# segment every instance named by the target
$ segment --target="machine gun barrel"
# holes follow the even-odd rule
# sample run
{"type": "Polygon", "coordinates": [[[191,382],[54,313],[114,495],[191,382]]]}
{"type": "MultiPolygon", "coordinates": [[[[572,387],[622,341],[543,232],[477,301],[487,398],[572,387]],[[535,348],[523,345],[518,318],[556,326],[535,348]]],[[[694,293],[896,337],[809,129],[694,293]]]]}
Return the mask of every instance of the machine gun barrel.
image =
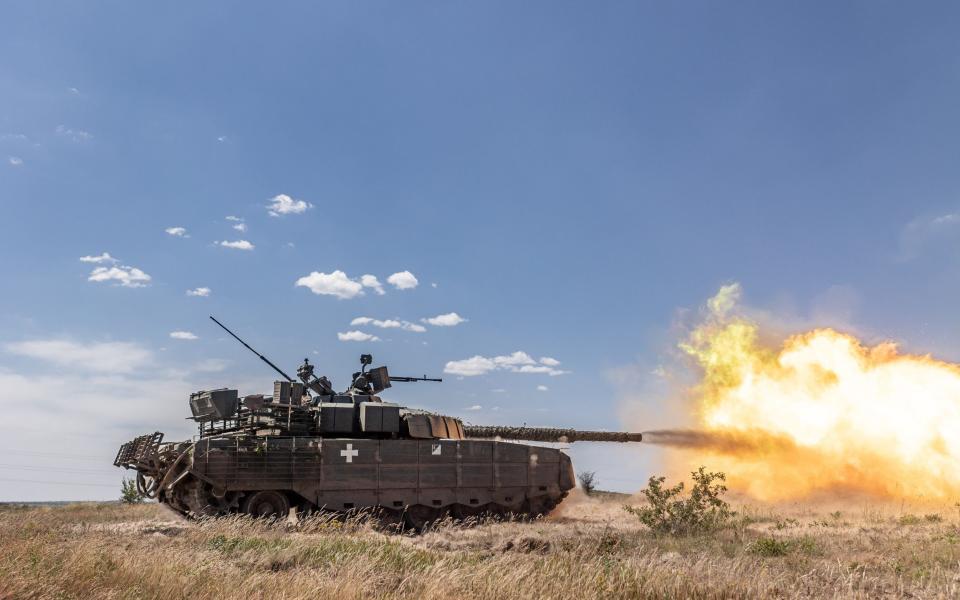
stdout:
{"type": "Polygon", "coordinates": [[[391,376],[389,376],[390,382],[410,382],[423,381],[438,382],[442,382],[442,378],[427,378],[426,376],[420,377],[391,376]]]}
{"type": "Polygon", "coordinates": [[[295,380],[285,373],[273,363],[250,346],[215,318],[212,315],[208,317],[222,328],[229,334],[244,346],[259,357],[263,361],[291,383],[295,381],[295,380]]]}
{"type": "Polygon", "coordinates": [[[568,443],[579,441],[619,442],[642,442],[642,433],[621,432],[587,431],[564,428],[514,427],[506,426],[485,426],[463,425],[466,438],[483,439],[501,438],[517,440],[568,443]]]}

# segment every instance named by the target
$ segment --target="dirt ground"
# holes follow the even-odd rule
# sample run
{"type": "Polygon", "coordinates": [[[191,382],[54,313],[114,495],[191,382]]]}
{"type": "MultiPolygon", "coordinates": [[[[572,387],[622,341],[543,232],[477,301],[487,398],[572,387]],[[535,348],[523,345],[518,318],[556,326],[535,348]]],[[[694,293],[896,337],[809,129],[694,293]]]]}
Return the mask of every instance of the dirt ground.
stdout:
{"type": "Polygon", "coordinates": [[[322,517],[272,524],[237,517],[188,523],[156,505],[77,504],[60,507],[2,507],[0,515],[0,598],[569,598],[574,599],[622,597],[657,598],[879,598],[891,597],[952,598],[960,596],[960,514],[957,507],[838,498],[781,505],[763,505],[732,500],[737,513],[733,526],[702,537],[655,537],[621,507],[626,502],[638,504],[640,500],[612,494],[589,498],[578,494],[569,497],[551,517],[533,522],[489,522],[470,526],[443,524],[421,535],[386,533],[359,519],[345,521],[322,517]]]}

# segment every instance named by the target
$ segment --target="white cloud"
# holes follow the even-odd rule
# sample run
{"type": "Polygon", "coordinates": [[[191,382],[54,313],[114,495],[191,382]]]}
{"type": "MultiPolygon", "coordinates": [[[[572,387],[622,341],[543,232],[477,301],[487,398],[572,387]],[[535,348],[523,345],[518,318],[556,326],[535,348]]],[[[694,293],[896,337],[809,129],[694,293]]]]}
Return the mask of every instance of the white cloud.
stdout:
{"type": "Polygon", "coordinates": [[[435,283],[431,283],[431,287],[433,288],[437,288],[438,286],[438,284],[434,282],[435,283]]]}
{"type": "Polygon", "coordinates": [[[485,374],[496,369],[496,365],[493,360],[479,355],[467,359],[456,361],[450,361],[446,363],[444,370],[445,373],[464,376],[475,376],[485,374]]]}
{"type": "Polygon", "coordinates": [[[242,223],[237,223],[232,226],[233,229],[238,231],[241,232],[246,232],[247,230],[247,226],[246,224],[241,222],[242,223]]]}
{"type": "Polygon", "coordinates": [[[359,282],[349,278],[343,271],[337,270],[328,274],[315,271],[298,279],[294,285],[301,287],[306,287],[318,295],[331,295],[341,299],[348,299],[363,295],[363,285],[359,282]]]}
{"type": "Polygon", "coordinates": [[[59,124],[55,131],[59,135],[68,138],[75,142],[87,141],[93,138],[92,134],[83,130],[75,130],[59,124]]]}
{"type": "Polygon", "coordinates": [[[442,314],[434,317],[421,319],[421,321],[434,326],[451,327],[467,321],[467,319],[461,317],[455,311],[450,313],[442,314]]]}
{"type": "Polygon", "coordinates": [[[456,375],[467,376],[482,375],[497,370],[504,370],[515,373],[544,374],[555,376],[568,373],[568,371],[557,369],[553,366],[539,365],[528,353],[517,351],[511,354],[492,357],[485,357],[478,355],[463,360],[446,362],[444,372],[456,375]]]}
{"type": "Polygon", "coordinates": [[[387,278],[387,282],[394,286],[397,290],[404,290],[416,288],[419,282],[415,276],[410,271],[401,271],[403,272],[398,272],[391,275],[387,278]]]}
{"type": "Polygon", "coordinates": [[[288,214],[300,214],[306,211],[307,209],[312,208],[312,204],[302,200],[296,200],[285,194],[280,194],[270,199],[271,203],[267,207],[269,215],[276,217],[288,214]]]}
{"type": "Polygon", "coordinates": [[[367,317],[357,317],[350,322],[351,326],[373,325],[382,328],[398,328],[407,331],[422,333],[427,329],[420,325],[406,321],[395,319],[380,320],[367,317]]]}
{"type": "Polygon", "coordinates": [[[471,406],[466,408],[465,410],[472,411],[477,411],[482,410],[483,407],[480,405],[473,405],[471,406]]]}
{"type": "Polygon", "coordinates": [[[194,340],[199,339],[198,336],[191,332],[178,330],[170,333],[169,337],[173,339],[184,340],[194,340]]]}
{"type": "Polygon", "coordinates": [[[236,222],[241,222],[244,220],[241,218],[233,215],[229,215],[225,217],[226,220],[236,222]]]}
{"type": "Polygon", "coordinates": [[[109,253],[105,252],[100,255],[96,256],[84,256],[79,259],[81,262],[92,263],[115,263],[119,261],[113,257],[109,253]]]}
{"type": "Polygon", "coordinates": [[[78,88],[74,87],[67,88],[67,89],[69,93],[76,95],[80,94],[80,92],[78,88]]]}
{"type": "Polygon", "coordinates": [[[208,297],[211,293],[211,289],[207,287],[198,287],[193,289],[185,291],[187,296],[200,297],[208,297]]]}
{"type": "Polygon", "coordinates": [[[532,365],[537,363],[528,353],[517,351],[510,355],[504,356],[498,356],[493,359],[498,366],[507,367],[512,367],[522,365],[532,365]]]}
{"type": "Polygon", "coordinates": [[[8,160],[9,164],[12,166],[22,166],[23,162],[22,158],[14,156],[10,156],[8,160]]]}
{"type": "Polygon", "coordinates": [[[165,229],[165,232],[170,235],[176,237],[189,237],[187,234],[187,230],[183,227],[178,226],[176,227],[170,227],[165,229]]]}
{"type": "Polygon", "coordinates": [[[24,134],[16,133],[5,133],[0,135],[0,141],[18,141],[23,142],[28,141],[29,137],[24,134]]]}
{"type": "Polygon", "coordinates": [[[224,136],[218,136],[217,139],[218,142],[224,142],[228,139],[227,136],[223,135],[224,136]]]}
{"type": "Polygon", "coordinates": [[[246,240],[242,240],[230,241],[223,241],[217,242],[220,246],[230,248],[244,250],[252,250],[256,247],[252,243],[246,240]]]}
{"type": "Polygon", "coordinates": [[[84,344],[64,339],[50,339],[48,340],[33,340],[6,344],[3,349],[8,353],[24,356],[71,369],[81,369],[109,373],[128,373],[149,365],[154,361],[151,352],[138,344],[130,342],[104,342],[84,344]]]}
{"type": "Polygon", "coordinates": [[[545,392],[550,390],[549,389],[546,385],[538,385],[536,388],[537,391],[545,392]]]}
{"type": "Polygon", "coordinates": [[[540,357],[540,363],[547,366],[554,367],[558,366],[562,363],[556,359],[551,357],[540,357]]]}
{"type": "Polygon", "coordinates": [[[340,341],[352,341],[359,342],[378,341],[381,339],[376,336],[357,330],[345,332],[338,332],[337,336],[340,341]]]}
{"type": "Polygon", "coordinates": [[[379,295],[383,295],[386,293],[381,283],[376,276],[369,274],[362,275],[360,280],[361,284],[365,287],[372,288],[379,295]]]}
{"type": "Polygon", "coordinates": [[[145,287],[152,277],[138,268],[127,266],[113,266],[111,267],[98,267],[93,270],[88,277],[88,281],[101,282],[115,281],[119,286],[134,288],[145,287]]]}

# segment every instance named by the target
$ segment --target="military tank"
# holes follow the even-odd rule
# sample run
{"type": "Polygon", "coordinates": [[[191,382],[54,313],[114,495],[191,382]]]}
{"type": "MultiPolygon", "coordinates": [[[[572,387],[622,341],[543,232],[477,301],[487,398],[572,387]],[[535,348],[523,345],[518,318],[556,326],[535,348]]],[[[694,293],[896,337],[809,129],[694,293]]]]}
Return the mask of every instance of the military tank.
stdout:
{"type": "Polygon", "coordinates": [[[417,529],[444,516],[463,518],[484,515],[534,516],[549,513],[576,484],[571,458],[559,449],[505,441],[512,440],[569,443],[577,441],[640,442],[642,434],[547,428],[470,426],[458,419],[384,401],[378,396],[394,382],[442,381],[425,377],[399,377],[390,375],[386,366],[371,368],[372,355],[361,354],[361,369],[344,392],[336,392],[327,377],[317,377],[307,358],[299,368],[295,380],[212,317],[210,318],[284,378],[274,382],[273,395],[254,394],[240,397],[236,389],[201,390],[190,395],[189,406],[199,432],[193,440],[168,442],[160,432],[140,436],[120,446],[114,465],[135,471],[139,493],[156,500],[189,517],[244,513],[258,517],[284,517],[291,509],[343,511],[378,509],[382,515],[417,529]]]}

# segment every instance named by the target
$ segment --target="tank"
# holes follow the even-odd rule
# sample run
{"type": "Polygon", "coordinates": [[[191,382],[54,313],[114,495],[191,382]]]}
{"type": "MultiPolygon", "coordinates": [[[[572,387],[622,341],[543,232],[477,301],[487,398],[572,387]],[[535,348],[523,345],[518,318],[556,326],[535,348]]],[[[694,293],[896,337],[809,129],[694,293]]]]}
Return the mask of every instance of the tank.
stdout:
{"type": "MultiPolygon", "coordinates": [[[[448,516],[463,518],[485,515],[534,516],[549,513],[575,486],[574,468],[568,455],[559,449],[503,440],[570,443],[580,441],[640,442],[640,433],[581,431],[570,429],[470,426],[456,418],[385,402],[379,395],[395,382],[437,381],[441,379],[390,376],[387,366],[371,368],[372,355],[361,355],[361,370],[353,374],[349,388],[337,393],[328,379],[314,375],[314,366],[305,359],[294,380],[258,352],[258,356],[284,378],[274,382],[272,395],[259,394],[240,397],[236,389],[201,390],[189,396],[190,417],[197,425],[197,435],[189,441],[165,441],[161,432],[140,436],[120,446],[114,465],[135,471],[138,490],[188,517],[215,516],[241,512],[257,517],[284,517],[295,507],[298,511],[326,510],[344,512],[375,508],[383,517],[419,529],[429,522],[448,516]]],[[[212,317],[210,317],[247,348],[257,352],[212,317]]]]}

